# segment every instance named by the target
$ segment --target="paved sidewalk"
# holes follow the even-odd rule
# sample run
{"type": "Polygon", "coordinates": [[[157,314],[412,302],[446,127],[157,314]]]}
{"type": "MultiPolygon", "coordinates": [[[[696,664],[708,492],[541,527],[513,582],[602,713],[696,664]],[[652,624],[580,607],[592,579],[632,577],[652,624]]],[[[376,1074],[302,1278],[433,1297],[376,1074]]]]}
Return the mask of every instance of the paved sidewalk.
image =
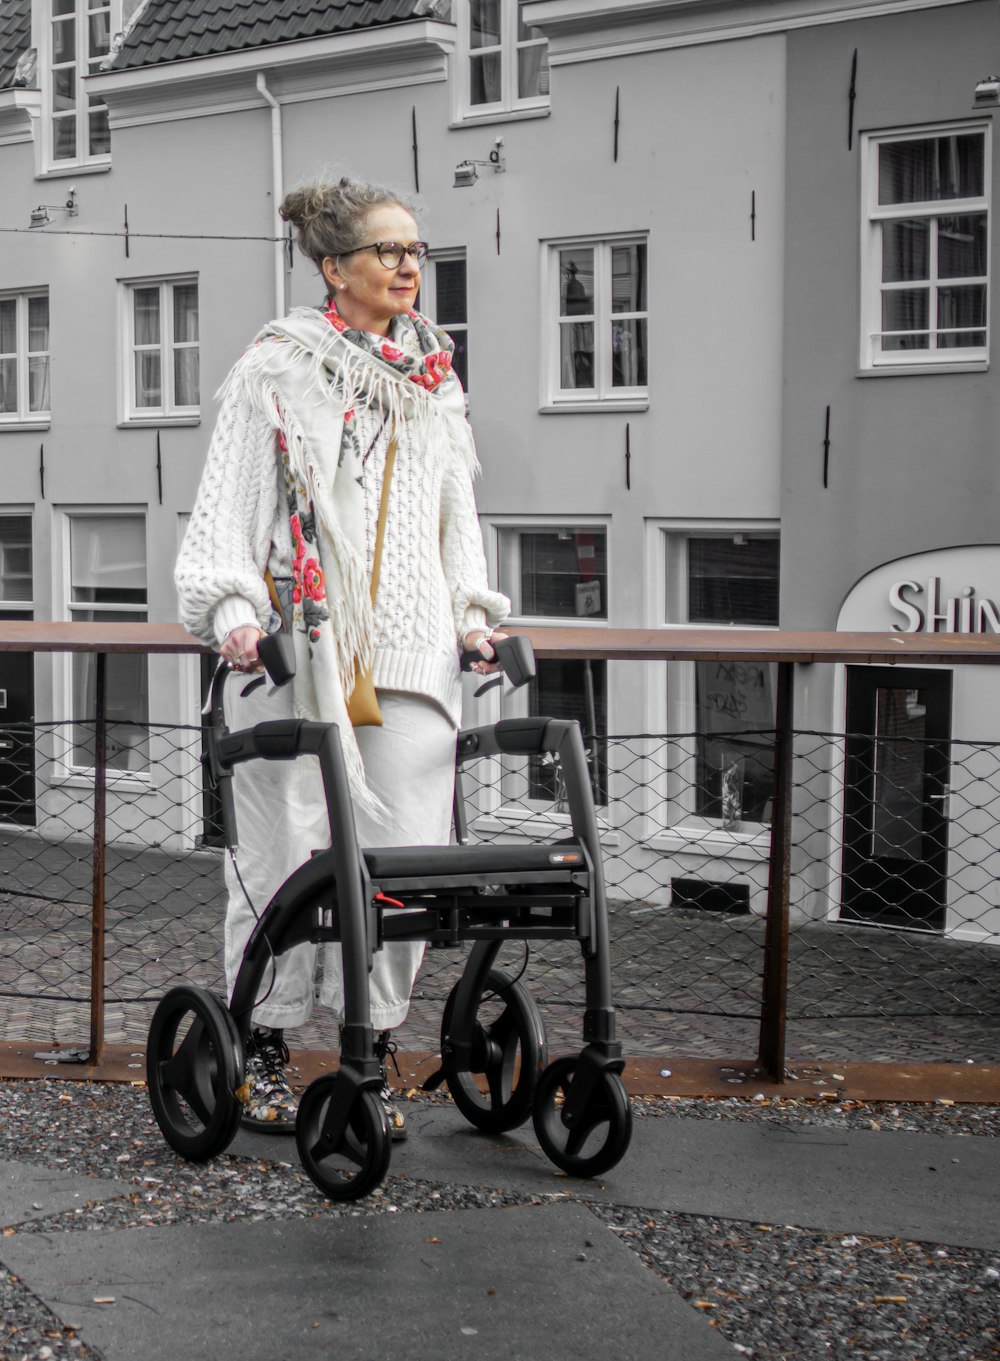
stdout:
{"type": "MultiPolygon", "coordinates": [[[[975,1263],[984,1281],[1000,1262],[1000,1146],[995,1138],[660,1115],[637,1118],[631,1148],[620,1165],[595,1182],[574,1181],[554,1171],[527,1128],[500,1138],[473,1133],[450,1104],[417,1103],[407,1144],[394,1147],[387,1189],[421,1186],[424,1201],[373,1215],[363,1200],[354,1214],[326,1218],[317,1192],[316,1217],[292,1216],[292,1186],[287,1214],[251,1203],[241,1219],[101,1229],[97,1207],[109,1212],[126,1197],[141,1206],[139,1170],[128,1183],[18,1160],[0,1161],[0,1263],[103,1361],[208,1361],[233,1355],[244,1361],[376,1361],[396,1356],[412,1361],[609,1361],[633,1356],[665,1361],[722,1361],[742,1354],[763,1357],[864,1356],[886,1361],[955,1357],[984,1361],[999,1354],[996,1282],[950,1304],[957,1319],[954,1350],[923,1350],[909,1331],[914,1298],[926,1287],[890,1256],[878,1267],[887,1243],[975,1263]],[[700,1300],[669,1283],[670,1264],[660,1268],[636,1250],[642,1233],[627,1226],[677,1222],[677,1216],[719,1223],[730,1239],[798,1234],[787,1269],[825,1234],[844,1260],[865,1252],[883,1274],[869,1277],[866,1299],[843,1302],[863,1320],[830,1318],[829,1333],[776,1345],[804,1297],[788,1298],[788,1320],[771,1318],[768,1298],[758,1300],[761,1341],[738,1342],[713,1323],[715,1302],[747,1285],[738,1276],[720,1275],[714,1293],[700,1300]],[[482,1206],[429,1214],[434,1196],[452,1197],[464,1187],[482,1206]]],[[[297,1165],[293,1141],[240,1133],[225,1158],[235,1201],[244,1170],[297,1165]]]]}

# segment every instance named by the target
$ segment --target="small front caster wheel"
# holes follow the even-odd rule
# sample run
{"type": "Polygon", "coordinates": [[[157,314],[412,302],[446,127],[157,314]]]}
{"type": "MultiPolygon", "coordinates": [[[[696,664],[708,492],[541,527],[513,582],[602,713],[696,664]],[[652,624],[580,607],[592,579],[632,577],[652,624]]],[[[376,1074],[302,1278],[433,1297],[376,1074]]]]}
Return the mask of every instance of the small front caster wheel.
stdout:
{"type": "Polygon", "coordinates": [[[206,1161],[226,1148],[235,1136],[243,1110],[236,1094],[244,1079],[241,1042],[229,1010],[221,1000],[200,986],[186,985],[171,989],[158,1004],[152,1019],[147,1043],[146,1062],[148,1092],[154,1116],[170,1147],[190,1161],[206,1161]]]}
{"type": "Polygon", "coordinates": [[[336,1074],[318,1078],[306,1090],[300,1102],[296,1123],[296,1139],[301,1162],[313,1182],[330,1200],[347,1200],[361,1198],[382,1181],[389,1166],[391,1146],[386,1114],[376,1094],[368,1089],[353,1092],[351,1111],[339,1139],[331,1141],[326,1131],[331,1102],[338,1084],[336,1074]]]}
{"type": "Polygon", "coordinates": [[[571,1126],[564,1121],[565,1103],[571,1090],[578,1061],[576,1056],[557,1059],[542,1074],[537,1085],[532,1116],[535,1131],[544,1152],[560,1169],[575,1177],[595,1177],[616,1165],[624,1155],[630,1143],[632,1124],[631,1107],[622,1081],[616,1073],[603,1072],[585,1106],[571,1126]]]}
{"type": "Polygon", "coordinates": [[[529,1116],[538,1076],[547,1062],[545,1032],[539,1011],[530,993],[505,970],[493,967],[487,974],[483,993],[478,1000],[468,1037],[455,1031],[455,1007],[460,983],[453,988],[446,1004],[442,1020],[442,1066],[451,1096],[463,1116],[480,1130],[496,1135],[521,1125],[529,1116]],[[460,1064],[454,1055],[452,1041],[467,1038],[472,1045],[468,1060],[460,1064]],[[485,1076],[487,1092],[480,1092],[475,1075],[485,1076]]]}

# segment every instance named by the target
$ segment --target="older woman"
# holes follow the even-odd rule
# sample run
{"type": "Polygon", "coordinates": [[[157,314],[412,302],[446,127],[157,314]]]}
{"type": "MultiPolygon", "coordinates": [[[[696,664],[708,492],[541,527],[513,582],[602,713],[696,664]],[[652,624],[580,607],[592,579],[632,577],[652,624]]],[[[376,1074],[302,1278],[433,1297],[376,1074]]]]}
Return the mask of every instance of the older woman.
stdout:
{"type": "MultiPolygon", "coordinates": [[[[362,844],[445,844],[449,838],[457,722],[460,715],[459,647],[482,652],[481,670],[494,666],[490,636],[509,611],[507,598],[490,591],[472,489],[477,463],[460,384],[451,368],[452,341],[414,308],[427,249],[406,198],[378,186],[342,179],[289,193],[280,210],[325,281],[327,300],[265,326],[228,376],[206,466],[175,571],[182,621],[238,671],[256,672],[258,640],[283,622],[293,633],[298,671],[290,688],[231,683],[227,720],[233,728],[293,713],[340,725],[362,844]],[[352,727],[346,710],[358,670],[370,670],[381,710],[381,726],[352,727]],[[374,605],[370,593],[383,482],[388,481],[383,544],[374,605]]],[[[225,971],[231,989],[253,921],[291,870],[330,841],[321,786],[314,762],[270,762],[238,767],[234,780],[240,849],[226,865],[225,971]]],[[[255,1009],[246,1066],[251,1093],[243,1121],[255,1129],[293,1129],[296,1105],[285,1075],[284,1031],[309,1019],[316,991],[316,948],[303,944],[279,958],[255,1009]]],[[[404,1020],[424,944],[400,942],[378,951],[371,979],[372,1018],[383,1068],[392,1030],[404,1020]]],[[[339,947],[325,948],[319,1000],[342,1011],[339,947]]],[[[405,1133],[402,1113],[391,1105],[387,1083],[382,1094],[394,1138],[405,1133]]]]}

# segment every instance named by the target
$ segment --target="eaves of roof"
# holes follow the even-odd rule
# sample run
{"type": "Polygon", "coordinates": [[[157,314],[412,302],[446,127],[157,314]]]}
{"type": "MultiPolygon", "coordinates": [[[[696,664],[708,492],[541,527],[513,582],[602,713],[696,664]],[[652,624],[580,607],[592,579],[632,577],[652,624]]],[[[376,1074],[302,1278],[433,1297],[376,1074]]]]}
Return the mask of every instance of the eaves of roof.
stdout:
{"type": "Polygon", "coordinates": [[[150,67],[111,69],[86,77],[87,92],[105,98],[159,89],[182,88],[257,71],[276,72],[316,66],[349,65],[365,57],[382,54],[393,61],[423,51],[449,52],[455,45],[454,25],[429,19],[335,35],[172,62],[150,67]]]}

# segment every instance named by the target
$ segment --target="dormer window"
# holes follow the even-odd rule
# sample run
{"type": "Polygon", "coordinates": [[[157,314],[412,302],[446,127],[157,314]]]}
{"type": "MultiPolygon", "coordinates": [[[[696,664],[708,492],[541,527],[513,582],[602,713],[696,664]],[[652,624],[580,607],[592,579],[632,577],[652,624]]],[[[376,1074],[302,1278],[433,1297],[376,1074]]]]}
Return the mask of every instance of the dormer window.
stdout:
{"type": "Polygon", "coordinates": [[[110,155],[110,137],[107,108],[102,98],[87,94],[83,77],[96,73],[111,51],[111,37],[120,16],[120,0],[47,0],[47,23],[42,37],[45,53],[44,71],[48,140],[46,161],[49,169],[70,168],[108,162],[110,155]]]}

